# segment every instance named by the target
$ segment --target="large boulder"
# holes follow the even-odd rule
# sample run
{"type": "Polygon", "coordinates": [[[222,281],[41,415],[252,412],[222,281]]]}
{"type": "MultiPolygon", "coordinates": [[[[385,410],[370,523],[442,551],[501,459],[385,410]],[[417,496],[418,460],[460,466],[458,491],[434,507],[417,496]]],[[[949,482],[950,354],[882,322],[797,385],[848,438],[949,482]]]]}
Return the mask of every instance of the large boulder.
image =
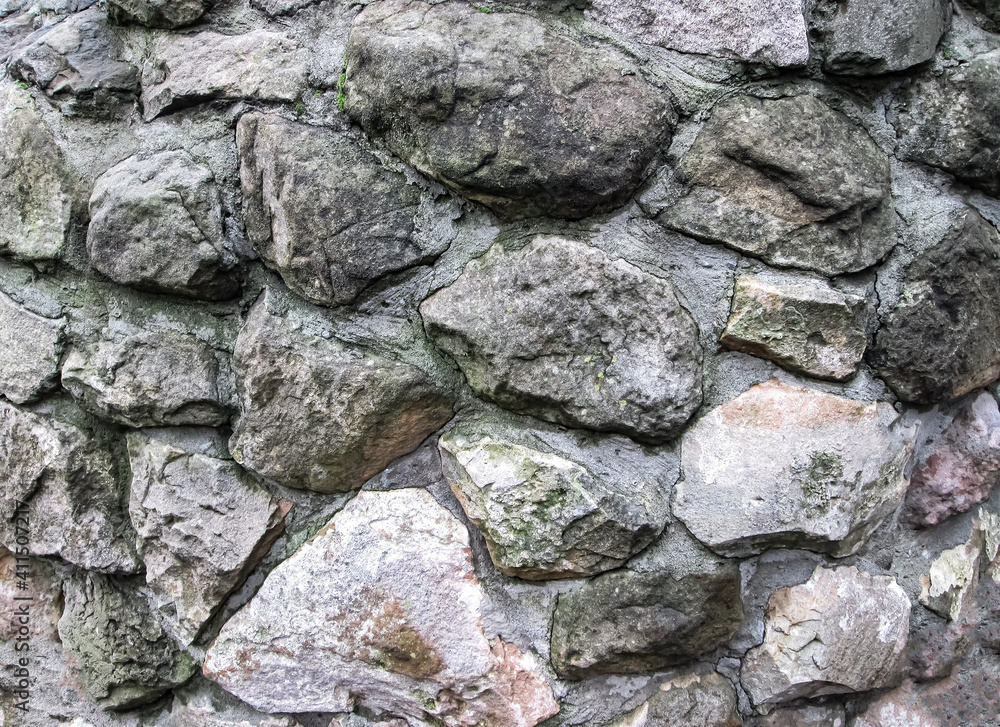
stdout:
{"type": "Polygon", "coordinates": [[[695,321],[679,302],[673,284],[581,242],[555,237],[540,237],[514,253],[498,244],[468,265],[455,283],[426,299],[419,308],[429,337],[458,362],[474,391],[508,409],[567,426],[624,434],[645,442],[662,442],[676,436],[701,402],[701,353],[695,321]]]}
{"type": "Polygon", "coordinates": [[[173,29],[194,23],[200,18],[213,3],[209,0],[109,0],[107,4],[107,12],[110,19],[117,24],[136,24],[152,28],[173,29]]]}
{"type": "Polygon", "coordinates": [[[225,625],[206,655],[204,674],[256,708],[270,712],[345,712],[356,706],[407,719],[411,724],[436,724],[454,727],[490,724],[530,727],[559,710],[533,656],[499,639],[489,642],[482,628],[484,594],[473,569],[467,529],[425,490],[412,488],[385,492],[361,492],[311,541],[272,572],[249,604],[225,625]]]}
{"type": "Polygon", "coordinates": [[[467,3],[428,4],[422,0],[388,0],[367,6],[355,21],[348,43],[345,111],[373,136],[384,139],[391,150],[423,172],[461,194],[506,214],[548,214],[576,219],[623,203],[638,184],[660,146],[668,144],[675,115],[666,94],[647,84],[632,59],[609,48],[597,49],[559,34],[529,14],[481,12],[467,3]]]}
{"type": "Polygon", "coordinates": [[[277,270],[290,289],[311,302],[328,305],[352,303],[373,280],[426,261],[444,250],[440,238],[428,239],[415,234],[415,217],[420,200],[420,190],[401,173],[385,168],[373,154],[361,148],[357,142],[335,131],[288,122],[274,116],[252,113],[243,116],[236,128],[247,235],[268,265],[277,270]]]}
{"type": "Polygon", "coordinates": [[[62,349],[65,318],[53,319],[42,317],[24,308],[0,291],[0,394],[16,404],[23,404],[54,388],[58,374],[59,359],[62,349]]]}
{"type": "Polygon", "coordinates": [[[706,413],[685,435],[682,446],[683,479],[676,485],[672,509],[698,539],[722,554],[744,556],[774,547],[806,548],[840,557],[855,552],[873,531],[899,506],[909,482],[905,469],[913,450],[914,430],[897,426],[897,414],[890,404],[861,402],[771,380],[706,413]]]}
{"type": "Polygon", "coordinates": [[[861,127],[812,96],[801,95],[771,100],[739,95],[718,103],[690,149],[680,160],[676,175],[684,187],[681,197],[656,218],[665,226],[704,241],[721,243],[777,266],[802,268],[829,275],[859,271],[880,261],[896,243],[888,158],[861,127]]]}

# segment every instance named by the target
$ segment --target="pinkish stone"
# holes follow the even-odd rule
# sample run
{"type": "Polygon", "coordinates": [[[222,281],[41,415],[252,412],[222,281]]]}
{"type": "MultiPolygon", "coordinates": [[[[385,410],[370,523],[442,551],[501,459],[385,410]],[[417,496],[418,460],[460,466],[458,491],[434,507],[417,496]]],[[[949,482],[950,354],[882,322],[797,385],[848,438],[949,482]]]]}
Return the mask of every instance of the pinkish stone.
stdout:
{"type": "Polygon", "coordinates": [[[1000,689],[1000,675],[997,670],[970,665],[965,670],[949,678],[922,686],[908,682],[871,703],[866,711],[856,719],[853,727],[993,727],[1000,716],[1000,703],[996,700],[1000,689]]]}

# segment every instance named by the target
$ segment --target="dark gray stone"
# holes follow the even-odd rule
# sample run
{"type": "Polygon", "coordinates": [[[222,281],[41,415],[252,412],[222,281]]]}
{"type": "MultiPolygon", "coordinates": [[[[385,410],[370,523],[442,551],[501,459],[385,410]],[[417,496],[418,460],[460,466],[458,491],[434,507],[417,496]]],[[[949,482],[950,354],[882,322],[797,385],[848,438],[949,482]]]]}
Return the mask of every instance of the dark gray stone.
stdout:
{"type": "Polygon", "coordinates": [[[1000,33],[1000,3],[996,0],[964,0],[964,2],[976,11],[973,17],[985,29],[994,33],[1000,33]]]}
{"type": "Polygon", "coordinates": [[[114,22],[120,24],[137,24],[152,28],[173,29],[194,23],[208,10],[212,3],[205,0],[108,0],[107,5],[108,16],[114,22]]]}

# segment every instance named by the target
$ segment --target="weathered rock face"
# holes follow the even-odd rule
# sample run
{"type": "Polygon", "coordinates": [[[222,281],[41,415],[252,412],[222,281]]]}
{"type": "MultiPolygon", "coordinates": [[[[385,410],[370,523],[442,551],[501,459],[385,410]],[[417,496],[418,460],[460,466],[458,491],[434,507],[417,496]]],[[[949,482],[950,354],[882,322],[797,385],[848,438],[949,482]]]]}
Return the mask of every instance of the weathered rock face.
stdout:
{"type": "Polygon", "coordinates": [[[197,100],[216,99],[236,100],[254,98],[264,101],[278,101],[293,102],[305,92],[311,53],[281,33],[264,30],[256,30],[240,35],[224,35],[208,31],[191,35],[166,35],[156,40],[149,59],[142,72],[142,102],[145,118],[149,120],[197,100]]]}
{"type": "Polygon", "coordinates": [[[665,94],[645,83],[632,60],[610,49],[593,49],[556,33],[537,20],[521,13],[485,13],[463,3],[427,4],[419,0],[390,0],[367,6],[355,22],[347,47],[346,111],[361,126],[418,169],[464,195],[506,214],[549,214],[574,219],[621,204],[642,179],[660,144],[668,144],[675,115],[665,94]],[[488,60],[503,57],[502,65],[488,60]]]}
{"type": "Polygon", "coordinates": [[[169,715],[157,722],[157,727],[301,727],[301,724],[289,715],[268,715],[257,711],[233,697],[207,680],[198,679],[176,691],[169,715]]]}
{"type": "Polygon", "coordinates": [[[476,393],[514,411],[564,425],[625,434],[644,442],[661,442],[675,435],[701,401],[701,354],[696,324],[679,302],[672,284],[585,244],[561,238],[540,237],[516,253],[495,245],[486,255],[469,263],[458,281],[424,301],[419,310],[431,339],[456,360],[476,393]]]}
{"type": "Polygon", "coordinates": [[[777,591],[768,602],[764,643],[748,652],[743,664],[740,680],[755,705],[779,703],[801,698],[868,690],[897,685],[902,679],[902,657],[905,653],[911,607],[908,598],[892,577],[870,575],[851,567],[828,569],[819,567],[805,584],[777,591]]]}
{"type": "Polygon", "coordinates": [[[361,492],[307,545],[273,571],[249,605],[228,622],[209,651],[204,669],[206,676],[259,709],[274,712],[347,711],[350,699],[360,706],[406,717],[409,721],[459,725],[494,724],[528,727],[559,711],[533,657],[500,640],[488,641],[480,621],[483,593],[474,574],[466,529],[425,490],[405,489],[391,492],[361,492]]]}
{"type": "Polygon", "coordinates": [[[776,710],[752,723],[756,727],[844,727],[848,724],[844,708],[838,705],[830,706],[809,705],[801,707],[776,710]]]}
{"type": "Polygon", "coordinates": [[[683,480],[676,487],[672,510],[697,538],[719,552],[729,555],[748,555],[772,547],[803,547],[839,557],[856,551],[876,527],[899,506],[909,483],[904,470],[913,449],[913,432],[894,425],[897,415],[888,403],[869,404],[772,381],[760,385],[706,414],[685,436],[682,447],[683,480]]]}
{"type": "Polygon", "coordinates": [[[801,4],[792,0],[770,0],[750,5],[730,0],[702,4],[694,0],[657,0],[650,2],[635,0],[594,0],[587,16],[624,34],[643,42],[688,53],[738,59],[779,67],[805,65],[809,57],[806,27],[801,4]]]}
{"type": "Polygon", "coordinates": [[[658,480],[630,470],[607,472],[596,469],[585,451],[551,452],[528,447],[492,433],[489,426],[461,425],[442,436],[439,443],[445,475],[470,520],[483,532],[494,564],[505,574],[533,580],[589,576],[621,565],[626,559],[646,547],[659,535],[667,521],[669,490],[658,480]]]}
{"type": "Polygon", "coordinates": [[[85,573],[71,578],[65,585],[65,610],[59,622],[59,633],[65,649],[79,664],[79,676],[88,695],[101,706],[113,709],[125,709],[152,701],[168,690],[185,682],[195,673],[197,666],[193,658],[179,649],[150,612],[142,596],[132,588],[101,574],[85,573]]]}
{"type": "Polygon", "coordinates": [[[867,345],[867,319],[870,313],[864,298],[838,291],[824,282],[812,278],[762,279],[744,274],[736,281],[730,318],[720,341],[727,347],[773,361],[787,369],[826,379],[846,380],[856,373],[867,345]]]}
{"type": "Polygon", "coordinates": [[[72,350],[65,360],[62,371],[62,384],[75,397],[82,407],[103,418],[131,427],[175,425],[219,425],[227,422],[231,414],[220,396],[219,385],[220,368],[218,358],[210,346],[193,335],[167,330],[129,335],[119,341],[100,341],[90,346],[72,350]]]}
{"type": "Polygon", "coordinates": [[[872,354],[882,376],[902,401],[924,403],[947,401],[990,383],[1000,376],[1000,351],[994,342],[1000,334],[1000,301],[994,294],[994,282],[1000,274],[1000,232],[974,210],[969,209],[963,220],[951,228],[940,243],[916,258],[907,269],[901,296],[895,308],[882,317],[882,325],[877,333],[872,354]]]}
{"type": "Polygon", "coordinates": [[[132,478],[129,512],[139,538],[137,547],[146,567],[146,581],[157,600],[154,604],[174,626],[173,631],[186,643],[191,643],[224,599],[241,583],[279,535],[288,505],[281,506],[235,462],[188,450],[212,445],[211,438],[204,433],[192,432],[185,448],[174,432],[152,430],[128,435],[132,478]]]}
{"type": "Polygon", "coordinates": [[[108,16],[114,22],[121,24],[137,24],[153,28],[173,29],[194,23],[201,17],[212,3],[202,0],[109,0],[107,7],[108,16]]]}
{"type": "Polygon", "coordinates": [[[420,369],[292,328],[290,322],[269,311],[266,298],[256,303],[237,339],[233,360],[241,412],[230,444],[235,460],[254,471],[289,487],[332,492],[350,491],[386,467],[394,459],[411,451],[453,416],[450,397],[420,369]]]}
{"type": "Polygon", "coordinates": [[[421,240],[416,236],[414,219],[421,194],[415,185],[408,184],[403,174],[386,169],[373,154],[361,148],[355,141],[333,131],[293,123],[260,113],[242,116],[237,132],[248,237],[269,265],[278,271],[289,288],[313,303],[328,305],[351,303],[373,280],[423,262],[444,250],[439,241],[421,240]]]}
{"type": "Polygon", "coordinates": [[[973,16],[977,22],[985,29],[996,34],[1000,29],[1000,8],[994,0],[966,0],[966,4],[976,11],[973,16]]]}
{"type": "Polygon", "coordinates": [[[87,236],[87,247],[91,262],[95,268],[116,282],[141,289],[209,299],[226,299],[238,293],[239,283],[231,270],[237,261],[224,238],[220,197],[211,170],[200,164],[186,151],[168,151],[149,155],[133,156],[112,167],[96,181],[90,201],[90,223],[87,236]]]}
{"type": "Polygon", "coordinates": [[[910,727],[939,727],[943,725],[968,725],[972,727],[989,727],[990,722],[996,720],[996,696],[1000,687],[1000,675],[990,668],[973,668],[967,671],[931,684],[920,686],[909,682],[873,701],[864,712],[856,718],[853,727],[896,727],[901,724],[910,727]]]}
{"type": "Polygon", "coordinates": [[[960,401],[954,408],[954,419],[941,435],[919,452],[906,499],[903,520],[922,527],[934,525],[985,500],[1000,479],[1000,412],[995,398],[983,391],[977,396],[960,401]]]}
{"type": "MultiPolygon", "coordinates": [[[[981,575],[988,575],[992,578],[997,575],[998,551],[1000,547],[1000,516],[980,509],[978,518],[973,521],[972,532],[967,542],[943,551],[931,564],[928,573],[920,576],[921,592],[919,598],[920,603],[937,614],[953,622],[969,618],[972,614],[972,597],[979,584],[981,575]]],[[[999,583],[1000,578],[993,578],[999,583]]]]}
{"type": "Polygon", "coordinates": [[[675,530],[666,535],[650,550],[626,569],[603,574],[587,582],[578,591],[560,594],[552,621],[551,660],[557,674],[568,679],[581,679],[606,674],[640,673],[690,661],[724,643],[738,628],[743,618],[738,563],[719,558],[692,541],[686,533],[675,530]]]}
{"type": "Polygon", "coordinates": [[[39,316],[20,306],[4,294],[0,292],[0,393],[15,404],[22,404],[53,388],[58,372],[59,357],[62,349],[62,336],[66,319],[50,319],[39,316]]]}
{"type": "Polygon", "coordinates": [[[84,429],[25,411],[0,401],[0,490],[6,515],[0,525],[0,537],[6,547],[14,548],[18,532],[14,514],[18,501],[25,502],[30,528],[30,553],[37,556],[57,556],[82,568],[105,572],[135,572],[138,568],[134,545],[135,534],[125,514],[125,488],[115,456],[106,443],[84,429]]]}
{"type": "Polygon", "coordinates": [[[770,101],[740,95],[719,103],[689,151],[681,158],[677,177],[689,187],[685,194],[657,218],[663,225],[702,240],[724,244],[778,266],[802,268],[829,275],[858,271],[877,263],[895,245],[888,159],[862,128],[808,94],[770,101]]]}
{"type": "MultiPolygon", "coordinates": [[[[51,565],[43,559],[29,557],[31,546],[19,546],[12,542],[12,550],[0,549],[0,628],[0,639],[14,646],[18,645],[17,636],[23,636],[21,643],[35,637],[43,639],[53,639],[57,637],[57,623],[60,616],[62,589],[60,581],[51,565]],[[21,621],[27,611],[27,624],[21,621]]],[[[11,667],[17,666],[11,661],[11,667]]]]}
{"type": "Polygon", "coordinates": [[[658,690],[645,702],[628,715],[612,723],[609,727],[653,727],[659,725],[674,727],[742,727],[743,723],[737,710],[737,701],[734,688],[728,680],[716,672],[688,674],[660,684],[658,690]]]}

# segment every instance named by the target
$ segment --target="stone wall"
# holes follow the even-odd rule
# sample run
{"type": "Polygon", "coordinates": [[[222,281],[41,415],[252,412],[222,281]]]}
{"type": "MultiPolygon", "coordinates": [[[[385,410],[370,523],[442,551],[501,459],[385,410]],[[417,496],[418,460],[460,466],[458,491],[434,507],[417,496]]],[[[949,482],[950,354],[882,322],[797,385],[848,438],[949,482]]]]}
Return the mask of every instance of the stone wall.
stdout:
{"type": "Polygon", "coordinates": [[[578,727],[986,727],[1000,719],[1000,416],[1000,10],[993,0],[547,0],[218,0],[0,0],[0,630],[0,725],[91,727],[578,727]]]}

